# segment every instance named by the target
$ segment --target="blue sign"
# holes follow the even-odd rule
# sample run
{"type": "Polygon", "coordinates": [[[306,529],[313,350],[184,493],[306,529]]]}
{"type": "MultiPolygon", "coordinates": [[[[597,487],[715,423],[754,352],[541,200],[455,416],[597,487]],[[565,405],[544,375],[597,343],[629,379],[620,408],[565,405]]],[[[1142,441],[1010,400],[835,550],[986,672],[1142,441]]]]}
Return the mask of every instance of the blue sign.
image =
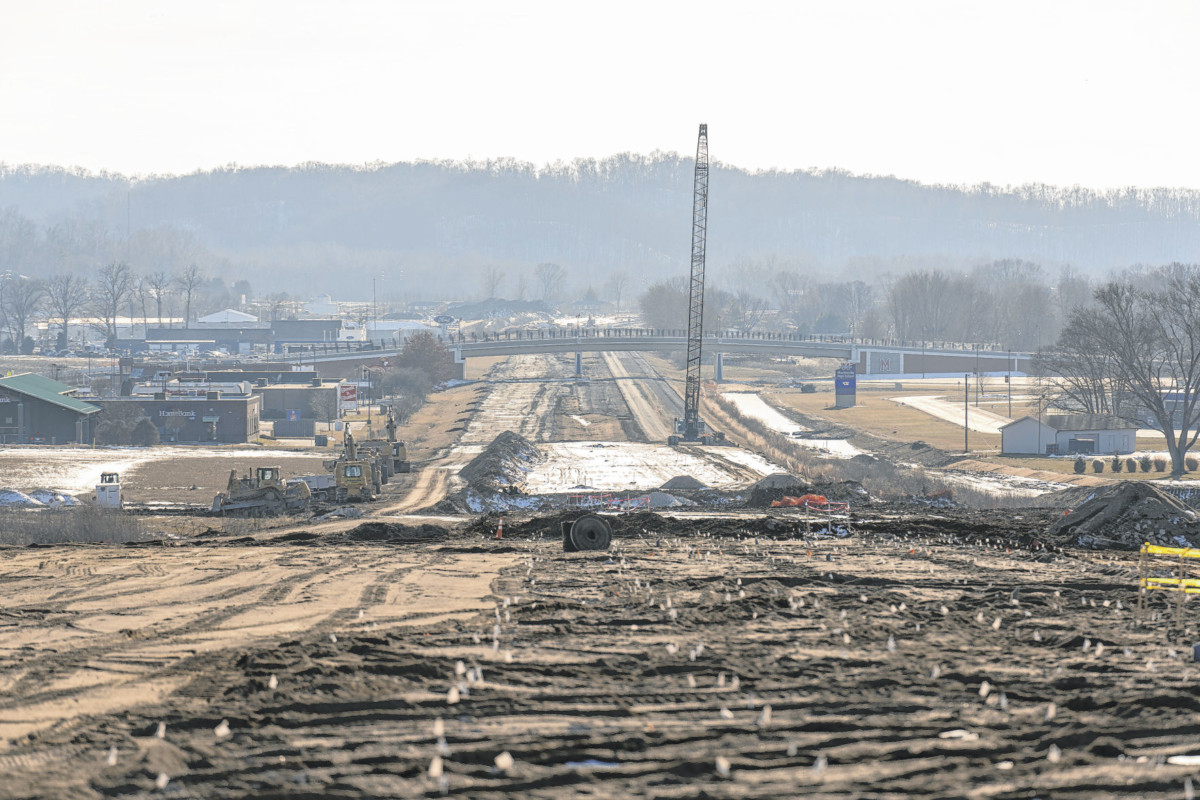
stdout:
{"type": "Polygon", "coordinates": [[[835,372],[835,393],[839,394],[856,392],[856,367],[853,365],[839,367],[835,372]]]}
{"type": "Polygon", "coordinates": [[[452,315],[441,315],[433,316],[433,322],[439,325],[448,325],[453,323],[455,319],[452,315]]]}
{"type": "Polygon", "coordinates": [[[301,418],[301,413],[299,409],[286,409],[286,417],[287,421],[299,421],[301,418]]]}

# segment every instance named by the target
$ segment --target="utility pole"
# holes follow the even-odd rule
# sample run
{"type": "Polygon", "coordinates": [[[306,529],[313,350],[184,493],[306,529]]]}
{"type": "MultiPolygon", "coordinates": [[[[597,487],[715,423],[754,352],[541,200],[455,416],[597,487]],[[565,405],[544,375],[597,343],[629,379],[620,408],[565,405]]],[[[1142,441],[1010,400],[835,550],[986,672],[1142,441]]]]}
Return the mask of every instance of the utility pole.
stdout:
{"type": "Polygon", "coordinates": [[[970,387],[968,374],[964,374],[964,454],[969,453],[969,389],[970,387]]]}

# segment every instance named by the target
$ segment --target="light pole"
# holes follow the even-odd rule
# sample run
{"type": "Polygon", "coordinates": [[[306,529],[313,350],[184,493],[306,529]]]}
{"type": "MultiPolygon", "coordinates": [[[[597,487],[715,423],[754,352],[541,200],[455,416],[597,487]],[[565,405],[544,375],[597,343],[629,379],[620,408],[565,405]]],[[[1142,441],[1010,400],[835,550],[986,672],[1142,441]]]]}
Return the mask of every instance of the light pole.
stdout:
{"type": "Polygon", "coordinates": [[[371,391],[370,372],[369,368],[364,365],[362,374],[367,384],[367,395],[366,400],[368,416],[368,438],[373,438],[372,412],[371,405],[371,391]]]}
{"type": "Polygon", "coordinates": [[[969,453],[969,375],[964,373],[964,454],[969,453]]]}

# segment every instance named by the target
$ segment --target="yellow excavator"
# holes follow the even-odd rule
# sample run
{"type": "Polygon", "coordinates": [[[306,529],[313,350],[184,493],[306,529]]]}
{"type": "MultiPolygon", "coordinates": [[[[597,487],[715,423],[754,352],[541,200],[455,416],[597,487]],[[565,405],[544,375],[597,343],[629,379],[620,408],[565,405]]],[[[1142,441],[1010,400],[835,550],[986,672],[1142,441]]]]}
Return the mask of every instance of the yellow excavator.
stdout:
{"type": "Polygon", "coordinates": [[[311,504],[311,490],[303,481],[285,482],[278,466],[256,467],[243,477],[239,477],[236,469],[231,470],[226,490],[214,498],[212,512],[222,514],[273,515],[307,510],[311,504]]]}

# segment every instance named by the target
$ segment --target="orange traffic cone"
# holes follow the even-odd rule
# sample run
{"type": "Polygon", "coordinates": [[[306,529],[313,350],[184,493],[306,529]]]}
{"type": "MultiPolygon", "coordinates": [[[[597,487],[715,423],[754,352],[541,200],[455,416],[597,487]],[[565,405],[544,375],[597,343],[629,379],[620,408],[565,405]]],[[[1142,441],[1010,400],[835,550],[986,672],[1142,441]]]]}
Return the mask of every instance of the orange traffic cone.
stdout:
{"type": "Polygon", "coordinates": [[[498,540],[502,539],[503,529],[503,518],[501,517],[499,521],[498,526],[497,533],[495,538],[498,540]]]}

